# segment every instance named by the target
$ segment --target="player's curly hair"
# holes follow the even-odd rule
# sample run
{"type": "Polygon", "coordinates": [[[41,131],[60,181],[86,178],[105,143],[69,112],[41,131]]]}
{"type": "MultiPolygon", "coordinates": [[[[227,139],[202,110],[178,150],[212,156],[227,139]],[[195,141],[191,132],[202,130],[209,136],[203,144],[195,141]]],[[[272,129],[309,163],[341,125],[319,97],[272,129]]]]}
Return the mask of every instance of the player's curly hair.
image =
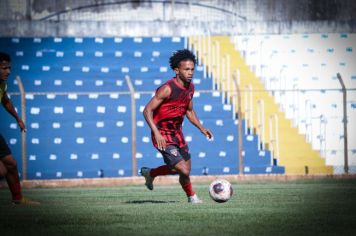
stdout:
{"type": "Polygon", "coordinates": [[[192,52],[187,49],[181,49],[183,50],[178,50],[173,53],[169,60],[170,66],[172,70],[179,67],[179,63],[182,61],[188,60],[193,61],[194,65],[196,64],[196,58],[194,54],[192,52]]]}
{"type": "Polygon", "coordinates": [[[0,62],[7,61],[7,62],[11,62],[11,58],[10,55],[4,52],[0,52],[0,62]]]}

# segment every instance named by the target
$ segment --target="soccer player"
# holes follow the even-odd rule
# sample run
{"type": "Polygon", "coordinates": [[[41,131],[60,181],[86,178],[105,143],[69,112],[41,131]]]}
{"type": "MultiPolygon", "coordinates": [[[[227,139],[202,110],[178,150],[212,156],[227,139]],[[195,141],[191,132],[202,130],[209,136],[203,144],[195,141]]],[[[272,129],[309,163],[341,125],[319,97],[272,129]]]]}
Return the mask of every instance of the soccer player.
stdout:
{"type": "Polygon", "coordinates": [[[141,167],[141,175],[145,177],[145,184],[149,190],[153,190],[153,182],[155,177],[164,175],[175,174],[179,174],[179,181],[188,198],[188,202],[193,204],[202,202],[198,197],[194,191],[190,180],[191,160],[189,149],[182,132],[182,124],[184,116],[208,138],[212,138],[212,134],[210,130],[203,127],[198,118],[193,108],[193,102],[194,86],[192,82],[196,60],[195,55],[188,50],[184,49],[173,53],[169,60],[171,69],[175,72],[176,76],[169,80],[157,89],[155,94],[146,106],[143,112],[145,118],[151,130],[152,140],[153,144],[160,152],[164,159],[165,165],[160,166],[152,169],[145,167],[141,167]]]}
{"type": "MultiPolygon", "coordinates": [[[[13,157],[9,148],[4,138],[0,132],[0,178],[5,177],[9,188],[12,195],[12,202],[15,204],[29,204],[27,205],[40,204],[23,196],[18,173],[17,162],[13,157]]],[[[16,120],[22,132],[26,132],[25,124],[22,120],[18,115],[12,103],[7,94],[7,86],[6,82],[10,74],[11,70],[11,59],[9,55],[0,51],[0,99],[2,104],[8,113],[12,115],[16,120]]]]}

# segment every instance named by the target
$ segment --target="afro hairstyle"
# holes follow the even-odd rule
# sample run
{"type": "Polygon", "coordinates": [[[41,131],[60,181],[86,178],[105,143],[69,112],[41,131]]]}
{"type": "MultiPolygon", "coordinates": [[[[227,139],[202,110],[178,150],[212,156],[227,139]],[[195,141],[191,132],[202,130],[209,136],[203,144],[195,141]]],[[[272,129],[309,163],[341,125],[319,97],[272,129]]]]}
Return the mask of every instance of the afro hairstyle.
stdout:
{"type": "Polygon", "coordinates": [[[169,60],[170,66],[172,70],[173,70],[179,67],[179,63],[182,61],[184,61],[188,60],[193,62],[195,66],[196,62],[196,58],[195,56],[190,50],[186,49],[181,49],[183,50],[178,50],[173,53],[169,60]]]}

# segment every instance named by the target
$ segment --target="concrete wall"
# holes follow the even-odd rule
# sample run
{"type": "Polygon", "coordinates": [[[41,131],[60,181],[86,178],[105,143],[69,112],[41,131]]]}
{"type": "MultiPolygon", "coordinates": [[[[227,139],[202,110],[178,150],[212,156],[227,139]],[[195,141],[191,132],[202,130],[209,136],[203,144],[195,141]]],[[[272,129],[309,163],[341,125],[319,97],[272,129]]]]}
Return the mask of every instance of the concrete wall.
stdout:
{"type": "Polygon", "coordinates": [[[0,36],[5,37],[17,36],[30,37],[63,36],[76,36],[119,37],[123,37],[127,36],[131,37],[140,36],[142,37],[155,35],[156,36],[186,36],[209,33],[213,35],[255,34],[280,34],[303,33],[330,33],[337,32],[341,33],[346,32],[356,32],[356,25],[349,22],[322,21],[314,22],[301,21],[295,22],[260,22],[260,21],[244,23],[238,23],[233,26],[226,25],[222,22],[203,23],[198,28],[188,22],[119,22],[98,22],[94,21],[78,22],[64,22],[42,21],[5,21],[0,29],[0,36]]]}
{"type": "Polygon", "coordinates": [[[0,5],[0,36],[150,36],[154,34],[158,36],[183,36],[201,33],[219,34],[272,33],[279,33],[356,32],[356,1],[350,0],[242,0],[235,1],[219,0],[212,0],[198,1],[194,0],[170,1],[146,1],[90,0],[63,0],[59,1],[37,0],[1,0],[0,5]]]}

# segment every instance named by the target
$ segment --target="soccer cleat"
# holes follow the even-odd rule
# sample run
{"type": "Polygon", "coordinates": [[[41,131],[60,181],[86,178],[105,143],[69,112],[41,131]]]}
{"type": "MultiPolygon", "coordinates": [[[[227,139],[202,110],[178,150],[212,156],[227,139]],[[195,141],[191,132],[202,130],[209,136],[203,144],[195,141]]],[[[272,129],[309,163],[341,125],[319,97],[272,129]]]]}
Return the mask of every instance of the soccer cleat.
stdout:
{"type": "Polygon", "coordinates": [[[40,203],[36,201],[34,201],[25,197],[21,197],[23,198],[19,200],[12,200],[12,203],[15,205],[40,205],[40,203]]]}
{"type": "Polygon", "coordinates": [[[200,200],[196,194],[195,194],[192,196],[188,197],[188,203],[195,204],[199,204],[203,202],[201,199],[200,200]]]}
{"type": "Polygon", "coordinates": [[[151,169],[147,167],[142,167],[140,172],[143,177],[145,177],[145,183],[146,187],[150,190],[153,190],[153,180],[155,179],[150,176],[150,171],[151,169]]]}

